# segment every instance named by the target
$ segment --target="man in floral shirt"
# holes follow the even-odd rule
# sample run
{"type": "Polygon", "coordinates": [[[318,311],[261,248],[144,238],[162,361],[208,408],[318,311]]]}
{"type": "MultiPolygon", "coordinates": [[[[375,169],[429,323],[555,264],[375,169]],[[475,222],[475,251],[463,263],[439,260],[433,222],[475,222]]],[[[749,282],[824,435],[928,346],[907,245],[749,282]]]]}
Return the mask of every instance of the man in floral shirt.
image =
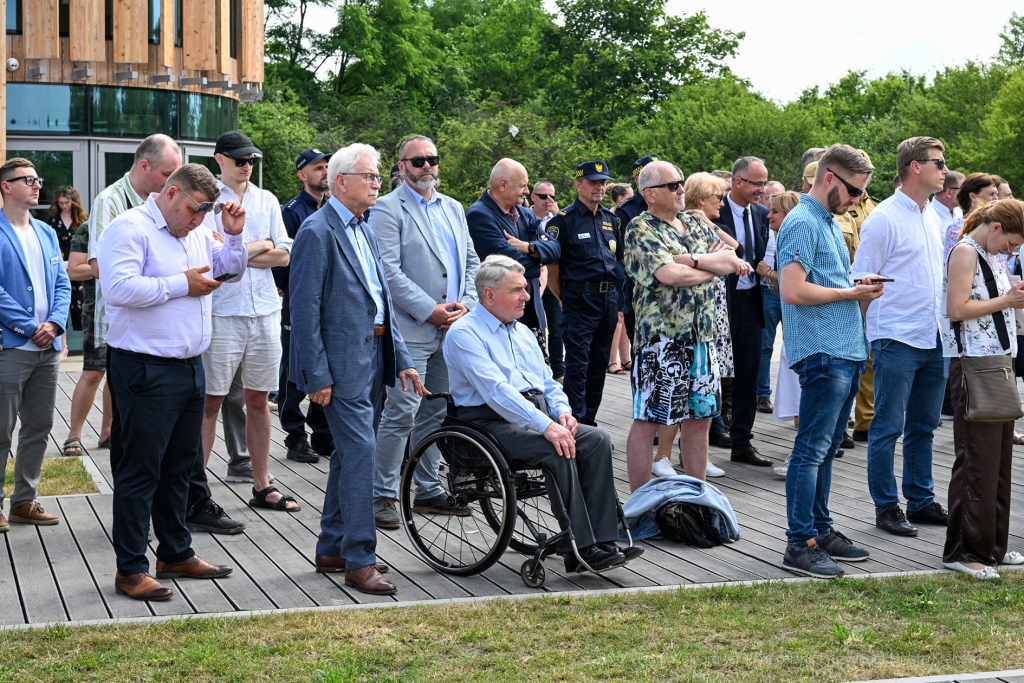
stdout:
{"type": "Polygon", "coordinates": [[[634,399],[633,420],[627,444],[627,463],[631,491],[647,483],[651,472],[653,438],[660,425],[681,424],[680,449],[686,474],[699,479],[705,478],[710,420],[718,411],[719,374],[714,342],[717,332],[713,278],[717,275],[748,274],[751,267],[721,242],[713,228],[702,217],[683,212],[683,178],[679,167],[662,161],[649,163],[640,174],[637,184],[649,208],[631,221],[625,233],[625,264],[628,275],[635,281],[634,306],[636,314],[635,344],[638,350],[632,374],[634,399]]]}

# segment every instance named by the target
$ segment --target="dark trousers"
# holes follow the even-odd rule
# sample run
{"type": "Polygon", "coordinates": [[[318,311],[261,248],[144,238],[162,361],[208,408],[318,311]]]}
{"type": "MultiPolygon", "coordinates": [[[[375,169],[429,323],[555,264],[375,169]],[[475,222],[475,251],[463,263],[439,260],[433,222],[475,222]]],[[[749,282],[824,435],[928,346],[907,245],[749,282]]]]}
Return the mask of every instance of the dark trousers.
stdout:
{"type": "Polygon", "coordinates": [[[561,329],[565,350],[564,390],[575,418],[580,422],[592,426],[596,425],[596,415],[601,403],[614,332],[617,324],[617,292],[613,289],[604,293],[563,287],[561,329]]]}
{"type": "Polygon", "coordinates": [[[296,448],[307,439],[305,427],[309,426],[312,432],[312,447],[319,452],[328,454],[334,449],[334,443],[324,408],[318,404],[310,402],[305,416],[302,412],[301,403],[306,395],[298,389],[295,383],[289,380],[288,368],[290,345],[290,330],[282,324],[281,338],[282,350],[282,369],[278,397],[278,415],[281,426],[287,433],[284,445],[289,448],[296,448]]]}
{"type": "Polygon", "coordinates": [[[205,375],[201,357],[186,363],[111,349],[108,379],[112,386],[112,415],[111,448],[114,482],[112,540],[117,560],[117,570],[122,576],[149,571],[146,554],[150,517],[158,541],[156,559],[171,563],[183,561],[193,555],[190,532],[185,525],[190,478],[198,463],[202,467],[201,429],[205,399],[205,375]]]}
{"type": "Polygon", "coordinates": [[[546,321],[542,324],[535,307],[532,302],[526,305],[523,315],[517,321],[529,328],[536,338],[543,357],[545,364],[550,365],[549,355],[546,346],[544,327],[546,327],[546,321]]]}
{"type": "Polygon", "coordinates": [[[948,493],[949,514],[943,562],[975,562],[990,566],[999,565],[1007,551],[1011,496],[1013,421],[991,424],[969,422],[964,419],[965,398],[961,383],[962,371],[960,359],[952,358],[949,365],[949,385],[954,412],[953,424],[955,456],[948,493]]]}
{"type": "MultiPolygon", "coordinates": [[[[189,483],[187,499],[187,517],[206,507],[212,499],[212,494],[209,488],[204,461],[200,450],[200,456],[194,465],[189,477],[189,483]]],[[[120,446],[115,444],[113,437],[111,441],[110,454],[111,472],[116,472],[124,451],[120,446]]],[[[112,433],[117,423],[116,385],[108,379],[108,386],[111,394],[112,414],[113,418],[112,433]]],[[[112,347],[106,346],[106,368],[111,368],[112,347]]],[[[205,374],[204,372],[203,392],[205,401],[205,374]]]]}
{"type": "MultiPolygon", "coordinates": [[[[611,442],[607,433],[600,429],[580,424],[576,435],[576,458],[572,460],[559,455],[552,444],[540,433],[515,427],[487,405],[458,407],[456,415],[459,419],[480,425],[497,440],[517,468],[544,468],[553,474],[569,519],[558,519],[563,530],[570,523],[578,547],[583,548],[598,542],[612,542],[618,538],[611,442]]],[[[526,397],[540,410],[548,414],[544,395],[526,397]]],[[[571,551],[571,544],[566,540],[559,544],[557,551],[563,553],[571,551]]],[[[551,481],[546,481],[549,498],[554,499],[555,493],[551,481]]]]}
{"type": "MultiPolygon", "coordinates": [[[[761,308],[760,301],[752,295],[746,299],[737,296],[730,300],[731,313],[730,317],[734,362],[734,379],[732,385],[732,420],[730,431],[733,449],[743,449],[751,446],[752,430],[756,414],[756,396],[761,354],[763,327],[760,322],[761,308]]],[[[746,294],[740,291],[736,294],[746,294]]]]}
{"type": "Polygon", "coordinates": [[[565,370],[563,342],[561,332],[561,319],[562,315],[561,304],[557,298],[548,287],[541,298],[547,320],[547,350],[553,377],[558,378],[564,376],[565,370]]]}

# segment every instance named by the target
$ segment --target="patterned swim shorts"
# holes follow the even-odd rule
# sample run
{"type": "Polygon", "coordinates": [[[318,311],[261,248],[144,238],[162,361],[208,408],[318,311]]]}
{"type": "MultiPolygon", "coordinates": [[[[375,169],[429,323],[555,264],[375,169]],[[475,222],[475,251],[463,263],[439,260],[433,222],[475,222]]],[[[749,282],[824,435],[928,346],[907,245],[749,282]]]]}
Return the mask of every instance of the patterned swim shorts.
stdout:
{"type": "Polygon", "coordinates": [[[718,414],[718,397],[720,390],[719,363],[714,345],[706,342],[690,346],[673,339],[658,336],[640,350],[635,359],[631,379],[634,397],[633,418],[664,425],[678,424],[685,419],[709,419],[718,414]]]}

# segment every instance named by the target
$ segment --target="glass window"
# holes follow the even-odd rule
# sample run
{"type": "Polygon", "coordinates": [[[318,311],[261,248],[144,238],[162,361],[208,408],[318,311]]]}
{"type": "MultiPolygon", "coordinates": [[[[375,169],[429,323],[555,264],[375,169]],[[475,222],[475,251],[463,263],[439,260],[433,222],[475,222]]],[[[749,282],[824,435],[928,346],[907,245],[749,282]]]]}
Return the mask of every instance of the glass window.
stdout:
{"type": "Polygon", "coordinates": [[[34,132],[76,134],[86,134],[85,86],[77,85],[9,83],[7,87],[7,128],[9,132],[34,132]]]}
{"type": "Polygon", "coordinates": [[[44,179],[44,184],[39,197],[39,210],[47,208],[53,203],[54,190],[65,185],[73,185],[73,151],[45,151],[11,150],[8,153],[8,158],[19,157],[26,158],[34,164],[37,174],[44,179]]]}
{"type": "Polygon", "coordinates": [[[237,102],[231,98],[190,92],[181,92],[181,124],[180,135],[181,139],[206,140],[216,140],[223,132],[237,129],[237,102]]]}
{"type": "Polygon", "coordinates": [[[157,133],[161,133],[175,137],[177,132],[177,93],[170,91],[130,88],[92,86],[92,134],[118,137],[142,137],[157,133]]]}
{"type": "Polygon", "coordinates": [[[21,34],[22,0],[8,0],[6,7],[6,24],[7,34],[21,34]]]}
{"type": "Polygon", "coordinates": [[[134,160],[134,152],[104,152],[104,187],[108,187],[116,181],[123,177],[132,167],[134,160]]]}
{"type": "Polygon", "coordinates": [[[148,14],[149,42],[152,44],[160,44],[161,10],[161,0],[148,0],[148,14]]]}
{"type": "Polygon", "coordinates": [[[105,0],[105,40],[113,40],[113,0],[105,0]]]}
{"type": "Polygon", "coordinates": [[[221,170],[214,157],[210,156],[204,156],[190,155],[188,159],[188,163],[194,163],[202,165],[209,169],[215,177],[219,178],[221,174],[221,170]]]}

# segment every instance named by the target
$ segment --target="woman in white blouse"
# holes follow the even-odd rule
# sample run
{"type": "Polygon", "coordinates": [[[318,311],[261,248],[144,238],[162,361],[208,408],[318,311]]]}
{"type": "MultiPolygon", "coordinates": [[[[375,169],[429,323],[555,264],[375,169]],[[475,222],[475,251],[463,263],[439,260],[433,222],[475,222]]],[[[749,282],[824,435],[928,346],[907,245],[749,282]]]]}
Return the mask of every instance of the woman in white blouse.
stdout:
{"type": "Polygon", "coordinates": [[[945,356],[950,357],[949,382],[954,413],[954,435],[955,457],[948,494],[949,518],[943,560],[944,567],[982,579],[998,578],[997,565],[1024,565],[1024,555],[1007,551],[1010,508],[1013,421],[992,424],[966,421],[964,417],[965,400],[957,339],[951,321],[960,321],[960,343],[964,356],[1017,355],[1015,318],[1012,309],[1024,309],[1024,283],[1011,285],[996,256],[1018,249],[1024,241],[1024,202],[1006,198],[975,209],[966,219],[959,240],[949,253],[944,284],[946,295],[942,336],[945,356]],[[990,297],[981,266],[982,258],[993,275],[998,297],[990,297]]]}

